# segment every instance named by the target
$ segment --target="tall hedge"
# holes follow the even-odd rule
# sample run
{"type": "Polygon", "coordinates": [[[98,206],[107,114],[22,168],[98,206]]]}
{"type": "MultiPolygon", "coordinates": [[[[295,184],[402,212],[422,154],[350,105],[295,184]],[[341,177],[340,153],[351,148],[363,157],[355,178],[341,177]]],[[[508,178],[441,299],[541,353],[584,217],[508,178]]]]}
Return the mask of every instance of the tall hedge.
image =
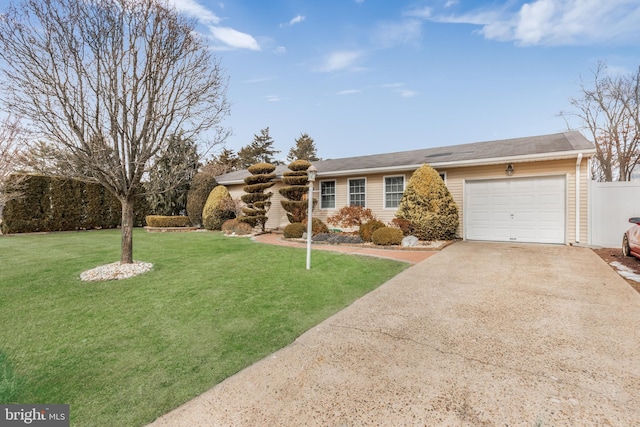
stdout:
{"type": "Polygon", "coordinates": [[[286,213],[290,223],[303,223],[307,217],[308,203],[305,199],[308,194],[308,177],[307,170],[311,165],[310,161],[302,160],[296,160],[288,165],[289,171],[283,173],[282,181],[285,186],[280,189],[279,193],[288,200],[281,200],[281,204],[286,213]]]}
{"type": "MultiPolygon", "coordinates": [[[[20,180],[20,190],[22,197],[9,201],[5,206],[3,212],[2,231],[7,234],[14,233],[52,231],[63,231],[102,228],[115,228],[121,224],[121,205],[117,198],[99,184],[70,179],[37,175],[27,175],[20,179],[18,174],[9,178],[9,185],[20,180]]],[[[144,197],[137,198],[134,223],[137,227],[143,225],[143,218],[148,212],[148,206],[144,197]]]]}
{"type": "Polygon", "coordinates": [[[193,179],[187,195],[186,210],[192,225],[201,228],[203,219],[202,218],[203,210],[210,192],[216,187],[217,183],[214,175],[207,172],[198,172],[193,179]]]}
{"type": "Polygon", "coordinates": [[[424,165],[414,172],[407,185],[396,214],[397,218],[408,220],[413,234],[420,239],[429,241],[434,240],[445,240],[455,238],[459,223],[458,208],[444,182],[435,169],[428,165],[424,165]]]}
{"type": "Polygon", "coordinates": [[[275,178],[275,166],[268,163],[258,163],[249,167],[248,171],[253,174],[244,179],[246,185],[243,189],[246,194],[242,195],[241,198],[246,205],[242,210],[244,214],[239,220],[249,224],[253,227],[261,227],[263,232],[265,229],[265,225],[268,219],[266,214],[271,205],[270,199],[273,194],[272,192],[264,192],[274,185],[273,179],[275,178]]]}

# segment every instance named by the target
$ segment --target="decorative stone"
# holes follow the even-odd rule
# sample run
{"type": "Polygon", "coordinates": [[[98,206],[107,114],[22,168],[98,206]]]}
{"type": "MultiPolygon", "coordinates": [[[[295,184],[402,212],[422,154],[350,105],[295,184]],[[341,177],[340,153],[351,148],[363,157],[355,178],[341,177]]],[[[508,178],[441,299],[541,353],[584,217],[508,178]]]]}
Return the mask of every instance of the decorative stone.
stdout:
{"type": "Polygon", "coordinates": [[[407,236],[405,237],[404,237],[401,243],[402,248],[403,247],[413,247],[418,245],[419,241],[418,237],[412,236],[407,236]]]}

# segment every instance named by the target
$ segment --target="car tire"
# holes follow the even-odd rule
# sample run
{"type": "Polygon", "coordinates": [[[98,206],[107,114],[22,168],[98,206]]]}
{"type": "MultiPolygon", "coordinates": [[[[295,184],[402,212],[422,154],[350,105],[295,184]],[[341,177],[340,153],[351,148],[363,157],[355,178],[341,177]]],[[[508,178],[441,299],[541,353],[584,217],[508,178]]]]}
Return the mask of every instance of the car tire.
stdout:
{"type": "Polygon", "coordinates": [[[622,247],[622,253],[624,257],[630,257],[631,255],[630,247],[626,233],[624,236],[623,234],[622,247]]]}

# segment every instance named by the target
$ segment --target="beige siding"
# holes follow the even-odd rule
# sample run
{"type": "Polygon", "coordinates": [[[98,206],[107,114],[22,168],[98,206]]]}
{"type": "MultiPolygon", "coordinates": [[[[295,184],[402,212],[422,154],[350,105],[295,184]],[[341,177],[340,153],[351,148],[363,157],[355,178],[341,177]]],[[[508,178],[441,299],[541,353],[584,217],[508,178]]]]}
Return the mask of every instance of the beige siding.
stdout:
{"type": "MultiPolygon", "coordinates": [[[[314,199],[319,200],[320,196],[319,191],[321,181],[336,181],[336,209],[320,209],[319,201],[312,215],[325,221],[328,217],[337,213],[340,208],[348,205],[348,180],[354,178],[366,178],[366,207],[372,210],[375,216],[385,223],[390,222],[395,216],[396,209],[384,209],[384,178],[392,176],[404,176],[406,185],[411,175],[410,173],[385,173],[365,176],[361,175],[350,177],[333,177],[327,176],[319,177],[314,185],[314,199]]],[[[566,243],[576,242],[576,159],[561,160],[514,163],[514,178],[545,176],[566,176],[567,191],[566,243]]],[[[446,173],[446,184],[459,208],[460,220],[459,235],[463,236],[464,222],[464,183],[469,180],[486,179],[507,179],[505,172],[506,164],[488,166],[464,167],[437,170],[446,173]]],[[[586,158],[581,161],[580,186],[580,241],[586,243],[588,238],[587,232],[588,198],[588,162],[586,158]]],[[[289,223],[280,203],[282,197],[277,190],[283,186],[279,181],[271,190],[274,194],[272,198],[272,205],[268,215],[267,228],[274,229],[284,227],[289,223]]],[[[227,186],[233,198],[239,200],[242,193],[243,184],[227,186]]]]}
{"type": "MultiPolygon", "coordinates": [[[[519,178],[541,176],[566,176],[567,192],[566,243],[576,242],[576,195],[575,191],[576,165],[576,159],[563,160],[522,163],[513,163],[514,171],[513,178],[519,178]]],[[[460,214],[460,220],[459,235],[463,236],[464,222],[464,207],[463,202],[464,182],[468,180],[481,179],[500,179],[507,178],[505,172],[506,164],[497,165],[446,169],[447,175],[446,183],[454,199],[458,205],[460,214]]],[[[587,162],[584,158],[581,165],[581,172],[580,197],[581,201],[580,218],[580,240],[586,243],[587,235],[587,187],[588,173],[587,162]]]]}

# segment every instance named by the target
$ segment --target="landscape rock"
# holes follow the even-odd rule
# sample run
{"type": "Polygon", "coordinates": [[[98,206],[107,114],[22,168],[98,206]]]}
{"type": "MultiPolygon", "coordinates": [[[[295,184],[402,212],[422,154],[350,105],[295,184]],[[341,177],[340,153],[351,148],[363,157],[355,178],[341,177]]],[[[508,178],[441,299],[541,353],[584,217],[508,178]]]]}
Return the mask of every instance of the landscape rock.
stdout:
{"type": "Polygon", "coordinates": [[[413,247],[418,245],[419,241],[418,237],[412,236],[407,236],[405,237],[404,237],[401,243],[402,248],[403,247],[413,247]]]}

